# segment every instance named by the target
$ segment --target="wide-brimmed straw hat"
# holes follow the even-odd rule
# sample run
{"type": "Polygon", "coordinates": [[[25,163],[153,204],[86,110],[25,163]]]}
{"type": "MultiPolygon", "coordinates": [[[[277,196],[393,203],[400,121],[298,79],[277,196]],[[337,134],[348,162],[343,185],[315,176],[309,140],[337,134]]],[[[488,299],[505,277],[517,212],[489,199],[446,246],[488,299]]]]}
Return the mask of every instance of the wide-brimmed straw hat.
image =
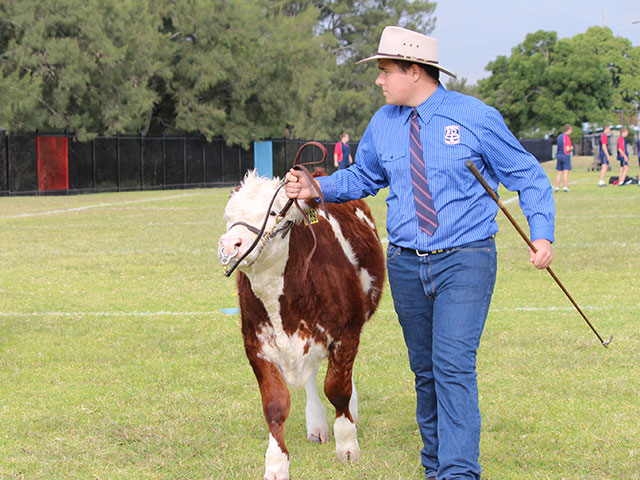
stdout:
{"type": "Polygon", "coordinates": [[[377,54],[359,61],[356,63],[361,63],[374,60],[387,59],[402,60],[429,65],[437,68],[451,77],[456,78],[456,75],[449,70],[441,66],[438,61],[438,43],[437,39],[400,27],[394,26],[387,26],[382,33],[380,40],[377,54]]]}

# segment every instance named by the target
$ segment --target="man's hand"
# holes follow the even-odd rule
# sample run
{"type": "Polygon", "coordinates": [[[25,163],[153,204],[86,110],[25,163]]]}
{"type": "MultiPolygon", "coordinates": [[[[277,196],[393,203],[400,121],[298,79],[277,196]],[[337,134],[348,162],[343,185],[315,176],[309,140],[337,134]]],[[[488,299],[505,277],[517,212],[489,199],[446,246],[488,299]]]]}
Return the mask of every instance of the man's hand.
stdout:
{"type": "Polygon", "coordinates": [[[318,193],[320,189],[319,183],[314,178],[313,181],[316,185],[317,191],[312,185],[307,177],[300,171],[292,169],[286,174],[285,178],[287,182],[285,186],[285,192],[288,198],[304,200],[319,197],[318,193]]]}
{"type": "Polygon", "coordinates": [[[530,260],[536,268],[540,269],[544,269],[552,263],[553,257],[552,247],[550,242],[545,239],[537,239],[532,242],[537,250],[535,253],[529,247],[530,255],[530,260]]]}

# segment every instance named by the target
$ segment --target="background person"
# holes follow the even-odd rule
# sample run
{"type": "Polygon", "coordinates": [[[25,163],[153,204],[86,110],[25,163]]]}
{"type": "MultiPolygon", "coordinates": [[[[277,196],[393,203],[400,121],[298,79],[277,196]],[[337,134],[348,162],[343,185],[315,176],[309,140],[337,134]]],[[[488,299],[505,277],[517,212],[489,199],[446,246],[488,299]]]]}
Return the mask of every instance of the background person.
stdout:
{"type": "Polygon", "coordinates": [[[350,148],[348,144],[349,140],[349,136],[346,132],[341,135],[339,143],[338,141],[334,148],[334,166],[339,169],[346,169],[354,162],[350,153],[350,148]]]}
{"type": "Polygon", "coordinates": [[[560,178],[563,177],[564,192],[569,192],[568,185],[568,176],[571,169],[571,154],[574,149],[570,136],[572,132],[572,126],[568,125],[564,125],[563,129],[563,133],[560,134],[557,139],[557,162],[556,169],[558,172],[555,185],[555,192],[559,191],[560,178]]]}
{"type": "Polygon", "coordinates": [[[610,153],[608,149],[608,136],[611,131],[610,126],[605,126],[603,132],[600,137],[599,141],[600,149],[599,155],[600,165],[600,178],[598,186],[601,187],[605,187],[606,185],[604,178],[607,171],[610,160],[610,153]]]}
{"type": "Polygon", "coordinates": [[[417,399],[416,415],[423,441],[422,462],[427,480],[442,479],[480,479],[479,449],[481,424],[476,377],[476,356],[492,296],[497,267],[495,243],[497,205],[465,166],[465,160],[472,160],[495,191],[500,181],[510,190],[519,192],[520,204],[528,220],[532,240],[538,252],[529,251],[529,260],[538,268],[546,268],[552,261],[555,209],[551,183],[537,160],[523,148],[507,127],[497,110],[472,97],[448,91],[439,82],[440,71],[454,75],[438,63],[437,40],[399,27],[386,27],[380,40],[378,54],[361,61],[377,60],[379,71],[376,81],[388,103],[374,114],[360,142],[354,166],[309,181],[301,172],[291,170],[286,174],[288,198],[311,199],[317,196],[314,186],[321,189],[327,202],[343,202],[374,194],[389,186],[387,224],[389,244],[387,251],[387,269],[394,305],[403,331],[411,368],[414,374],[417,399]]]}
{"type": "Polygon", "coordinates": [[[617,158],[620,162],[620,172],[618,181],[618,185],[621,186],[625,185],[626,177],[628,172],[629,166],[629,159],[627,149],[626,138],[628,135],[628,130],[626,126],[621,129],[621,133],[617,143],[617,158]]]}

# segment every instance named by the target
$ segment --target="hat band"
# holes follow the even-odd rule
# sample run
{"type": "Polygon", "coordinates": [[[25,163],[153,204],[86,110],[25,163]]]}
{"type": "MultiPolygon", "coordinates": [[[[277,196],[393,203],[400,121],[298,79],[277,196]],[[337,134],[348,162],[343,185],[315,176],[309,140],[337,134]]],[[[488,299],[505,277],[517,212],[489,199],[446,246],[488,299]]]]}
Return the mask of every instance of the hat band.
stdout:
{"type": "Polygon", "coordinates": [[[380,52],[377,53],[378,56],[384,56],[396,58],[401,59],[411,60],[415,60],[421,63],[427,63],[437,65],[440,63],[438,61],[423,59],[418,57],[405,55],[401,54],[391,54],[380,52]]]}

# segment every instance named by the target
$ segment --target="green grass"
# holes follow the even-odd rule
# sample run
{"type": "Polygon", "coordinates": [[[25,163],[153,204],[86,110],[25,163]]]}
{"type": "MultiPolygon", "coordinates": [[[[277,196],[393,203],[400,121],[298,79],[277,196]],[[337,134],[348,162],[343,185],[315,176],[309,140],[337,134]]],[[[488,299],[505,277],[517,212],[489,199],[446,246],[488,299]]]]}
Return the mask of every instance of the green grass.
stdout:
{"type": "MultiPolygon", "coordinates": [[[[237,306],[234,280],[224,277],[216,257],[217,239],[223,232],[222,214],[229,189],[214,189],[50,197],[0,197],[0,479],[262,479],[267,434],[256,382],[244,354],[237,315],[225,315],[220,309],[237,306]]],[[[556,193],[557,219],[554,270],[602,336],[615,335],[611,347],[605,350],[548,274],[529,266],[527,247],[501,213],[498,218],[499,277],[479,356],[478,367],[483,425],[481,461],[485,479],[639,479],[640,447],[637,421],[640,392],[640,353],[638,337],[640,246],[640,189],[636,186],[597,188],[597,172],[586,172],[591,159],[577,158],[570,179],[571,193],[556,193]]],[[[294,391],[286,435],[292,458],[291,476],[297,479],[423,479],[419,461],[420,438],[414,418],[414,393],[405,348],[387,287],[379,310],[364,330],[355,372],[360,402],[359,442],[362,449],[361,462],[347,466],[337,463],[332,442],[321,446],[305,442],[304,392],[294,391]]],[[[382,194],[369,201],[383,233],[386,211],[382,194]]],[[[510,191],[501,191],[503,201],[521,225],[527,226],[510,191]]],[[[543,165],[555,181],[554,161],[543,165]]]]}

